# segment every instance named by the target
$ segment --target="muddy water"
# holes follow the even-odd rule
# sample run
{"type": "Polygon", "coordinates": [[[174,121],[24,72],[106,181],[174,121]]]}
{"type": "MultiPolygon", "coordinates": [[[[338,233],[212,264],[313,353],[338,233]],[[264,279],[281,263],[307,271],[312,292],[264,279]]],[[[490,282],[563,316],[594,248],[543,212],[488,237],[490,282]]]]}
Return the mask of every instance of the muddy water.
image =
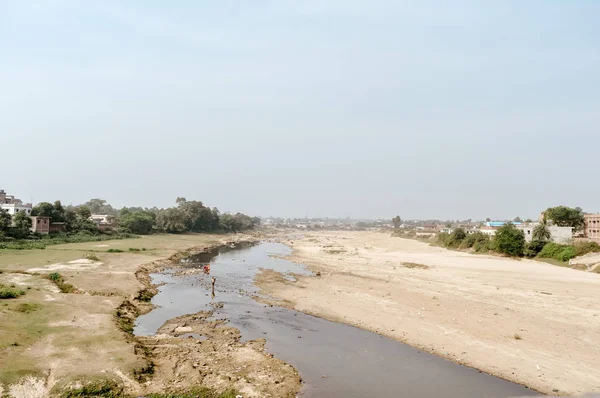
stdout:
{"type": "Polygon", "coordinates": [[[166,320],[182,315],[212,309],[213,303],[222,303],[223,307],[216,310],[214,317],[229,319],[230,325],[239,328],[244,339],[266,338],[268,350],[277,357],[293,365],[300,373],[305,383],[301,393],[302,397],[452,397],[460,398],[507,397],[538,395],[526,388],[451,362],[382,336],[353,327],[328,321],[291,310],[259,304],[251,297],[257,293],[252,277],[263,268],[279,271],[293,279],[295,274],[311,274],[303,267],[280,258],[290,253],[288,246],[276,243],[264,243],[255,246],[195,257],[180,264],[183,269],[202,268],[207,262],[211,264],[210,276],[199,273],[188,275],[176,275],[180,268],[152,275],[154,283],[163,283],[152,302],[159,307],[137,319],[135,335],[152,335],[166,320]],[[215,298],[211,293],[210,277],[216,277],[215,298]]]}

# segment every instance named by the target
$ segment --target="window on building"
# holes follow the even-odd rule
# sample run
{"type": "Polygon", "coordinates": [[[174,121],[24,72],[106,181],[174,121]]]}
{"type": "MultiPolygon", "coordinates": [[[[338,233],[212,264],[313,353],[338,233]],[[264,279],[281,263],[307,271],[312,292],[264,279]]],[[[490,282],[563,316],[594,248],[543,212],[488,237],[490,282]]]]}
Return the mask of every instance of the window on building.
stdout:
{"type": "Polygon", "coordinates": [[[38,224],[40,224],[40,220],[38,218],[37,223],[38,224]]]}

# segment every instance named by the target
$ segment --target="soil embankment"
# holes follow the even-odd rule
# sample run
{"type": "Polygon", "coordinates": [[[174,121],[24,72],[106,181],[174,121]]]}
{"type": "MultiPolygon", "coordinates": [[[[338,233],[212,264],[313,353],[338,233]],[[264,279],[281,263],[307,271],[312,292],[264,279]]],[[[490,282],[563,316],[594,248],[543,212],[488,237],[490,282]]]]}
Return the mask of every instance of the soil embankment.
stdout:
{"type": "Polygon", "coordinates": [[[257,281],[263,292],[283,300],[291,307],[306,313],[349,324],[388,336],[458,362],[524,385],[548,394],[561,395],[600,391],[600,333],[600,275],[582,272],[535,261],[510,259],[450,251],[416,241],[398,238],[375,232],[312,232],[282,241],[295,249],[290,259],[321,273],[321,278],[302,277],[295,283],[272,277],[272,273],[260,275],[257,281]]]}

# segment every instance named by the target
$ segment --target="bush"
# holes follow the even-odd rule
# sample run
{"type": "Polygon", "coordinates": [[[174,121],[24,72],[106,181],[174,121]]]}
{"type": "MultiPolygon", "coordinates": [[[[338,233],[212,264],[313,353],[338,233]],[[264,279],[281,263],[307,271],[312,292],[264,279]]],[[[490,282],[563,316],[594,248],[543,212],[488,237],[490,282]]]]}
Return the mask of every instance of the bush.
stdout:
{"type": "Polygon", "coordinates": [[[550,242],[545,245],[541,251],[540,251],[538,256],[541,258],[556,258],[559,253],[563,250],[564,246],[562,245],[557,244],[553,242],[550,242]]]}
{"type": "Polygon", "coordinates": [[[141,250],[137,248],[129,248],[128,250],[131,252],[138,252],[141,250]]]}
{"type": "Polygon", "coordinates": [[[567,246],[559,253],[556,259],[560,261],[566,262],[575,257],[575,251],[574,247],[570,246],[567,246]]]}
{"type": "Polygon", "coordinates": [[[590,253],[596,252],[600,252],[600,246],[598,243],[594,242],[578,242],[573,245],[575,252],[575,256],[581,256],[590,253]]]}
{"type": "Polygon", "coordinates": [[[512,224],[508,223],[499,229],[496,233],[494,240],[496,251],[511,256],[516,256],[520,257],[524,254],[525,242],[525,237],[523,231],[519,230],[512,224]]]}
{"type": "Polygon", "coordinates": [[[442,232],[437,234],[437,242],[443,246],[447,246],[447,242],[449,242],[450,235],[447,233],[442,232]]]}
{"type": "Polygon", "coordinates": [[[47,278],[48,279],[55,283],[55,285],[59,288],[62,293],[71,293],[75,291],[76,290],[74,286],[65,282],[63,277],[59,273],[55,272],[46,276],[47,278]]]}
{"type": "Polygon", "coordinates": [[[49,279],[54,282],[57,282],[61,280],[62,278],[62,276],[57,272],[55,272],[48,275],[48,279],[49,279]]]}
{"type": "Polygon", "coordinates": [[[532,258],[538,255],[547,243],[543,241],[535,240],[533,240],[527,244],[524,250],[524,255],[527,257],[532,258]]]}
{"type": "Polygon", "coordinates": [[[100,261],[100,259],[93,253],[89,253],[85,255],[85,259],[92,261],[100,261]]]}
{"type": "Polygon", "coordinates": [[[107,252],[110,253],[122,253],[123,251],[124,250],[116,249],[108,249],[107,252]]]}
{"type": "Polygon", "coordinates": [[[490,240],[488,236],[480,232],[476,232],[472,234],[468,234],[459,247],[464,249],[473,248],[477,245],[480,247],[484,245],[487,246],[490,240]]]}
{"type": "Polygon", "coordinates": [[[34,303],[21,303],[20,305],[16,307],[16,311],[24,313],[29,313],[33,312],[37,310],[41,307],[41,305],[34,303]]]}
{"type": "Polygon", "coordinates": [[[25,291],[21,289],[14,287],[14,285],[10,287],[2,284],[0,284],[0,299],[6,299],[17,298],[25,294],[25,291]]]}
{"type": "Polygon", "coordinates": [[[568,261],[576,256],[576,250],[574,246],[564,245],[557,244],[552,242],[548,242],[539,253],[537,257],[544,258],[549,258],[564,262],[568,261]]]}
{"type": "Polygon", "coordinates": [[[450,248],[458,248],[466,237],[467,235],[463,228],[457,228],[450,234],[446,240],[446,246],[450,248]]]}

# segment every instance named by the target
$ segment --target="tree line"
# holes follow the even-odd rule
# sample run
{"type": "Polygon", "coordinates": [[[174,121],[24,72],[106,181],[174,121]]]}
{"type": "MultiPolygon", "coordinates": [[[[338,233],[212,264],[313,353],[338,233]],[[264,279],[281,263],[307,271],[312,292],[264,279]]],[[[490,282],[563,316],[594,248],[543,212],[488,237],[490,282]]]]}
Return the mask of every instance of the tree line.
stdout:
{"type": "MultiPolygon", "coordinates": [[[[260,219],[240,213],[232,214],[221,214],[217,208],[209,208],[200,201],[189,201],[179,196],[176,201],[176,206],[168,208],[157,208],[125,207],[120,209],[116,209],[102,199],[92,199],[81,205],[73,206],[63,206],[60,201],[39,203],[32,208],[31,216],[38,216],[51,217],[52,223],[62,223],[66,234],[102,234],[97,225],[91,218],[91,214],[100,214],[107,215],[114,227],[113,234],[125,233],[140,234],[148,234],[156,232],[173,233],[196,232],[238,232],[255,228],[260,225],[260,219]]],[[[30,230],[32,223],[31,218],[24,212],[19,212],[13,218],[5,211],[0,209],[0,240],[11,239],[26,239],[32,236],[30,230]]]]}

